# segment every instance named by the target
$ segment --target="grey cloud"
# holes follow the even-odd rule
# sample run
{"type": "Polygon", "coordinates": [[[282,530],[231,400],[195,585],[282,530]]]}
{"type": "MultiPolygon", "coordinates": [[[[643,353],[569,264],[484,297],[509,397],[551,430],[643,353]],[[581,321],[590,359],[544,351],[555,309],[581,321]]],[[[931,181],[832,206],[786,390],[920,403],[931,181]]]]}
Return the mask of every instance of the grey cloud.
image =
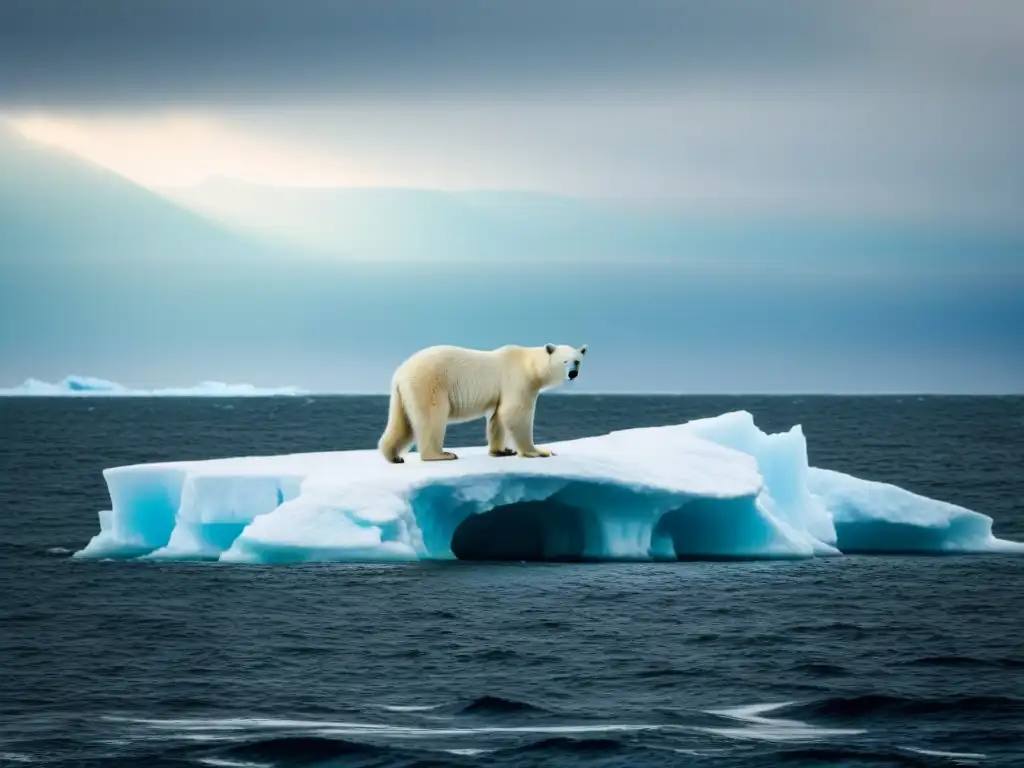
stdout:
{"type": "Polygon", "coordinates": [[[397,0],[145,0],[49,0],[6,0],[0,9],[0,104],[10,107],[105,106],[180,103],[196,104],[426,92],[437,94],[555,90],[677,88],[709,78],[741,78],[753,83],[775,79],[875,77],[876,82],[940,78],[947,87],[982,81],[1001,82],[1023,69],[1016,31],[1021,28],[1024,10],[1012,0],[972,3],[963,19],[963,4],[949,2],[840,2],[836,0],[717,0],[713,3],[664,0],[523,0],[512,2],[397,0]]]}
{"type": "Polygon", "coordinates": [[[770,98],[752,98],[747,89],[723,87],[705,92],[651,96],[581,95],[571,101],[553,98],[504,99],[482,104],[469,99],[432,102],[427,99],[226,113],[239,125],[269,136],[286,136],[294,144],[328,156],[344,158],[354,172],[382,177],[387,185],[409,177],[430,186],[496,187],[553,189],[576,195],[683,206],[688,210],[736,215],[748,211],[776,214],[979,222],[1019,228],[1018,202],[1024,187],[1024,153],[1020,153],[1020,120],[1002,97],[980,94],[952,100],[940,93],[919,93],[911,100],[896,94],[776,93],[770,98]]]}
{"type": "Polygon", "coordinates": [[[1020,228],[1019,202],[1024,186],[1024,3],[1020,0],[857,0],[716,0],[710,3],[681,0],[358,0],[5,0],[0,3],[0,113],[38,110],[65,115],[189,108],[226,119],[242,133],[264,134],[345,162],[364,176],[402,185],[542,188],[578,194],[672,202],[700,209],[967,221],[1020,228]]]}

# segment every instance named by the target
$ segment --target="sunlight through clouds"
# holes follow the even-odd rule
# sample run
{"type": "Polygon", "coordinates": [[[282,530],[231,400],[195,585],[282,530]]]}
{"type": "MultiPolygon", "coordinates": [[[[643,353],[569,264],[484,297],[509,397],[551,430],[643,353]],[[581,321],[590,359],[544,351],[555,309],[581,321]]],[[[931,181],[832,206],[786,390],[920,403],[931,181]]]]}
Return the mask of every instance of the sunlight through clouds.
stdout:
{"type": "Polygon", "coordinates": [[[325,154],[306,151],[292,142],[278,140],[231,128],[223,121],[212,117],[181,114],[171,114],[152,117],[120,116],[58,117],[35,115],[11,118],[10,122],[25,138],[66,150],[150,188],[193,186],[214,178],[225,178],[254,184],[313,187],[328,186],[365,186],[375,182],[371,175],[355,168],[336,153],[325,154]]]}

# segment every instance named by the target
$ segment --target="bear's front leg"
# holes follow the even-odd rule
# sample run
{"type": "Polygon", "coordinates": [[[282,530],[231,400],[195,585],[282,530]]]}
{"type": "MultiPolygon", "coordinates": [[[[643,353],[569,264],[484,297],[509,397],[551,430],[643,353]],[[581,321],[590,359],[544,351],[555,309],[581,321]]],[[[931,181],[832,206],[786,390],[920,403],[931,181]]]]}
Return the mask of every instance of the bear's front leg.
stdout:
{"type": "Polygon", "coordinates": [[[448,414],[447,408],[436,408],[427,414],[427,418],[417,431],[417,444],[420,455],[421,461],[448,461],[458,459],[457,455],[443,449],[446,425],[448,414]]]}
{"type": "Polygon", "coordinates": [[[550,457],[556,455],[552,452],[535,446],[531,452],[519,452],[519,456],[527,458],[542,457],[550,457]]]}
{"type": "Polygon", "coordinates": [[[513,411],[514,418],[504,417],[503,421],[507,425],[517,449],[518,456],[526,458],[543,457],[551,457],[554,453],[534,446],[532,432],[533,413],[532,409],[523,409],[518,412],[513,411]]]}

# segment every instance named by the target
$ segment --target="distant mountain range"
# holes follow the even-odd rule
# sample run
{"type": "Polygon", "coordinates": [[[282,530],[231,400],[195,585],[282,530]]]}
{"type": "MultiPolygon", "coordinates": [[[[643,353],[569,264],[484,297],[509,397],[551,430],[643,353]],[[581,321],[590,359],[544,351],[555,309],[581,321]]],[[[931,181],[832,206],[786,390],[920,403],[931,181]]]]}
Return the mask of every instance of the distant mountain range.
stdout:
{"type": "Polygon", "coordinates": [[[309,266],[313,260],[299,258],[301,248],[277,249],[187,209],[119,175],[59,149],[32,143],[0,124],[0,326],[12,330],[0,345],[0,357],[30,354],[21,345],[29,327],[41,332],[46,329],[72,352],[107,343],[116,346],[133,337],[137,346],[130,354],[156,354],[162,345],[180,343],[186,326],[204,325],[207,335],[214,338],[230,329],[236,338],[266,334],[289,319],[275,316],[275,301],[308,295],[310,285],[344,286],[344,270],[309,266]]]}
{"type": "Polygon", "coordinates": [[[164,197],[110,171],[64,151],[29,141],[0,125],[0,258],[5,263],[25,262],[58,264],[71,262],[118,263],[133,262],[189,264],[252,258],[261,248],[224,225],[175,204],[164,197]]]}
{"type": "Polygon", "coordinates": [[[509,191],[448,192],[436,190],[344,188],[284,188],[215,179],[193,187],[155,192],[67,152],[36,144],[0,126],[0,261],[6,262],[164,265],[179,271],[197,265],[228,270],[327,254],[347,262],[450,262],[509,265],[527,261],[564,264],[657,262],[680,265],[767,266],[804,271],[888,270],[897,271],[1020,269],[1024,259],[1021,236],[829,222],[749,221],[630,211],[605,204],[553,194],[509,191]]]}
{"type": "Polygon", "coordinates": [[[434,190],[363,188],[286,188],[254,185],[226,180],[213,180],[193,187],[165,192],[183,206],[270,242],[318,250],[371,261],[538,262],[544,263],[655,262],[686,264],[776,265],[782,268],[833,271],[854,268],[907,270],[1017,266],[1023,253],[1021,237],[959,231],[940,231],[862,223],[704,218],[690,215],[629,211],[606,204],[552,194],[508,191],[449,192],[434,190]]]}

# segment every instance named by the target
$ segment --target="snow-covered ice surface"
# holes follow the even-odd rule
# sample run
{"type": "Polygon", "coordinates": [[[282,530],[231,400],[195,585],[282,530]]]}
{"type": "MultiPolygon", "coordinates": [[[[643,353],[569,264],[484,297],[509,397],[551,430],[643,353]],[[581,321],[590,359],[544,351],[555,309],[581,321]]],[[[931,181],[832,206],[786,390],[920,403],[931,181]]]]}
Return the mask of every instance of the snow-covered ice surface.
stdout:
{"type": "Polygon", "coordinates": [[[275,563],[321,561],[397,561],[463,558],[650,560],[697,558],[802,558],[840,555],[844,552],[1024,553],[1024,544],[994,538],[991,517],[895,487],[808,466],[806,442],[800,426],[779,434],[763,434],[749,413],[742,411],[671,426],[634,429],[547,445],[556,455],[548,459],[490,458],[483,447],[455,449],[458,461],[426,463],[411,453],[404,464],[390,465],[374,450],[237,458],[117,467],[104,471],[113,508],[99,513],[101,530],[76,557],[96,558],[202,559],[238,563],[275,563]]]}
{"type": "Polygon", "coordinates": [[[99,396],[125,396],[148,397],[166,396],[193,397],[201,396],[214,397],[272,396],[307,394],[302,390],[292,387],[262,388],[247,384],[232,384],[214,381],[205,381],[193,386],[155,389],[131,389],[112,381],[93,377],[69,376],[56,384],[29,378],[21,386],[10,388],[0,388],[0,396],[62,396],[66,397],[99,396]]]}

